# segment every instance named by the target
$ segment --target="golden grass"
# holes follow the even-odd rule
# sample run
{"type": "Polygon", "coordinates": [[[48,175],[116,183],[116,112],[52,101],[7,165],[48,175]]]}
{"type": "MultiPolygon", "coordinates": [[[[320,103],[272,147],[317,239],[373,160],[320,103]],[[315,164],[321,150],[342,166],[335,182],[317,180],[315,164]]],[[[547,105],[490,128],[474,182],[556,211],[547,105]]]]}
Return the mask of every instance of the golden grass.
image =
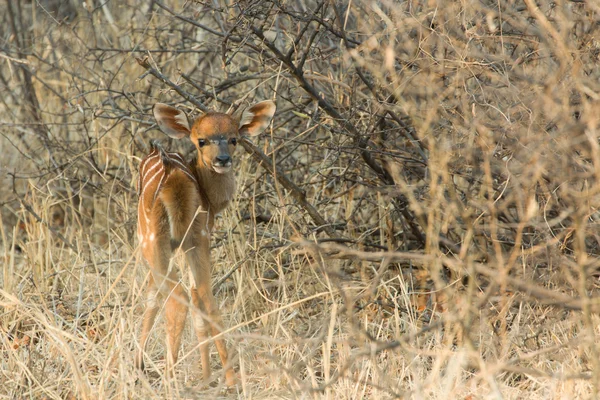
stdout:
{"type": "Polygon", "coordinates": [[[62,2],[43,0],[15,4],[2,16],[0,74],[3,94],[0,104],[0,254],[0,398],[276,398],[595,399],[600,383],[597,271],[600,247],[597,241],[599,150],[597,5],[574,2],[474,2],[443,4],[357,1],[350,4],[251,2],[214,7],[200,2],[62,2]],[[190,145],[168,141],[153,127],[149,109],[155,101],[175,103],[191,115],[198,113],[173,87],[211,108],[224,110],[265,98],[277,99],[279,109],[270,132],[254,142],[280,169],[273,175],[238,149],[238,197],[216,222],[212,251],[214,286],[240,382],[234,389],[222,386],[221,366],[212,347],[215,379],[210,385],[202,383],[197,343],[189,320],[174,379],[165,374],[164,320],[160,317],[148,347],[146,375],[134,369],[147,272],[135,238],[137,166],[152,137],[189,155],[190,145]],[[305,193],[305,200],[332,226],[319,230],[294,191],[286,189],[276,174],[284,174],[305,193]],[[173,83],[162,82],[135,61],[139,56],[173,83]],[[27,73],[40,107],[27,96],[27,73]],[[293,49],[290,58],[279,59],[274,49],[293,49]],[[302,64],[305,81],[285,63],[302,64]],[[308,22],[304,15],[315,15],[304,35],[298,36],[308,22]],[[228,41],[211,31],[230,33],[228,41]]]}

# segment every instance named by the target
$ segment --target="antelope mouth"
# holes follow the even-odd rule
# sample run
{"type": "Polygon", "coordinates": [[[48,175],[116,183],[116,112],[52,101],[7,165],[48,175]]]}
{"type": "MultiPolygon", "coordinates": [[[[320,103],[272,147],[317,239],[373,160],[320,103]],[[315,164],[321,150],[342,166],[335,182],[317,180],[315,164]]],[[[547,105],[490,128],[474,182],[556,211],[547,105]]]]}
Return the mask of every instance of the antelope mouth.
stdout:
{"type": "Polygon", "coordinates": [[[216,173],[221,174],[222,174],[226,173],[230,171],[232,167],[231,164],[224,166],[213,165],[213,169],[216,173]]]}

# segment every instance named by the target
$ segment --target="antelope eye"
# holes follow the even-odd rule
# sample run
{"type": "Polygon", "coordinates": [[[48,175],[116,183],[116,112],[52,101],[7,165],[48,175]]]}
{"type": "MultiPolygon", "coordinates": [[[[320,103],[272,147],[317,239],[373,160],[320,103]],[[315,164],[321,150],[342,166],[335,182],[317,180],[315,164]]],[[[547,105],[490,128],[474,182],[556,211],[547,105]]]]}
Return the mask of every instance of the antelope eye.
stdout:
{"type": "Polygon", "coordinates": [[[199,147],[202,147],[206,145],[207,143],[208,142],[204,139],[199,139],[198,142],[199,147]]]}
{"type": "Polygon", "coordinates": [[[230,141],[231,144],[235,146],[237,144],[237,140],[236,138],[232,138],[230,141]]]}

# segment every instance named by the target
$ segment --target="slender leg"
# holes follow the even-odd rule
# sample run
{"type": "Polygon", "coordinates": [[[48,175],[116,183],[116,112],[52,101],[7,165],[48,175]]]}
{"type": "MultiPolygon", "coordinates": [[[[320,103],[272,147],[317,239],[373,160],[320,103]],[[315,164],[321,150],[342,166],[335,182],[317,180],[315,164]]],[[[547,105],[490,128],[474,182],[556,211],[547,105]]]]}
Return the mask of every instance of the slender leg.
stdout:
{"type": "Polygon", "coordinates": [[[140,340],[141,351],[138,355],[136,363],[143,368],[143,354],[147,340],[155,319],[159,306],[155,299],[155,295],[159,294],[166,298],[165,312],[167,344],[167,374],[172,375],[172,368],[178,359],[178,352],[181,342],[181,337],[187,317],[188,299],[181,285],[178,281],[176,270],[169,272],[169,265],[171,256],[170,239],[169,235],[151,236],[149,240],[154,245],[145,247],[144,256],[150,266],[152,276],[149,283],[148,290],[150,300],[144,315],[140,340]]]}
{"type": "Polygon", "coordinates": [[[143,358],[149,334],[153,326],[159,308],[157,300],[157,290],[152,275],[149,278],[147,289],[147,303],[144,311],[142,325],[142,329],[140,337],[140,348],[135,360],[136,368],[144,370],[144,362],[143,358]]]}
{"type": "Polygon", "coordinates": [[[168,368],[171,369],[177,361],[179,348],[181,343],[181,337],[186,323],[188,306],[188,299],[180,283],[173,283],[177,281],[177,274],[173,272],[168,280],[169,294],[167,299],[165,312],[167,333],[167,356],[168,368]]]}
{"type": "Polygon", "coordinates": [[[170,255],[170,251],[164,251],[160,244],[163,244],[167,238],[163,237],[152,238],[157,243],[148,243],[149,238],[144,238],[142,242],[143,248],[143,255],[149,266],[151,271],[147,289],[147,296],[148,302],[143,316],[142,329],[140,337],[140,350],[137,355],[136,360],[136,366],[143,370],[144,366],[143,358],[148,338],[153,326],[160,305],[157,301],[158,295],[165,292],[165,278],[168,271],[170,255]]]}
{"type": "MultiPolygon", "coordinates": [[[[206,327],[208,324],[212,336],[216,336],[221,333],[222,321],[221,317],[212,293],[210,274],[209,244],[207,235],[203,235],[198,242],[198,246],[191,249],[186,252],[186,257],[194,279],[196,288],[195,292],[192,296],[193,303],[200,311],[205,321],[201,329],[196,322],[198,340],[202,341],[206,338],[206,327]]],[[[226,383],[230,386],[234,385],[236,380],[234,371],[229,363],[228,354],[224,338],[220,337],[215,340],[218,353],[225,371],[226,383]]],[[[208,350],[205,346],[201,346],[201,357],[204,374],[206,380],[210,375],[208,350]]]]}
{"type": "MultiPolygon", "coordinates": [[[[203,310],[208,317],[205,322],[209,324],[210,328],[210,332],[212,336],[216,336],[220,334],[223,325],[220,313],[216,305],[212,292],[210,282],[207,284],[197,286],[197,291],[200,298],[200,301],[203,305],[203,310]]],[[[229,363],[228,353],[224,339],[220,337],[215,339],[215,344],[222,364],[225,369],[226,384],[230,386],[234,385],[236,380],[234,371],[232,367],[229,363]]]]}
{"type": "Polygon", "coordinates": [[[208,335],[207,327],[203,318],[199,311],[203,309],[203,305],[200,300],[195,284],[191,287],[191,296],[194,309],[192,311],[192,318],[197,337],[200,344],[201,362],[202,366],[203,378],[207,382],[210,378],[211,374],[210,359],[209,355],[208,342],[206,342],[208,335]]]}

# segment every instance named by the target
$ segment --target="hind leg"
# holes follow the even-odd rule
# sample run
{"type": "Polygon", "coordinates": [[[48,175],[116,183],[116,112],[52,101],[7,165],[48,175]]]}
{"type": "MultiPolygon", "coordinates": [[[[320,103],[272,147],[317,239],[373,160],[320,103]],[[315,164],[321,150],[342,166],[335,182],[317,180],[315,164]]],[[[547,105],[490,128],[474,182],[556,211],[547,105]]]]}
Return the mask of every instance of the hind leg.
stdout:
{"type": "MultiPolygon", "coordinates": [[[[177,359],[187,315],[188,299],[180,283],[175,270],[170,270],[171,249],[170,244],[170,236],[166,231],[165,234],[159,235],[150,234],[144,243],[148,245],[143,246],[144,256],[150,267],[152,275],[148,287],[148,297],[149,301],[143,318],[142,331],[140,338],[140,350],[135,363],[143,369],[143,355],[149,334],[153,326],[159,305],[156,301],[157,293],[166,299],[165,311],[167,352],[167,370],[169,374],[177,359]]],[[[154,229],[154,232],[161,232],[161,229],[154,229]]],[[[157,218],[158,222],[162,220],[157,218]]]]}
{"type": "Polygon", "coordinates": [[[147,302],[142,319],[142,328],[140,338],[140,347],[136,356],[135,363],[136,368],[144,370],[144,362],[143,358],[150,332],[154,324],[159,307],[157,300],[158,293],[152,274],[149,278],[146,294],[147,298],[147,302]]]}
{"type": "MultiPolygon", "coordinates": [[[[148,264],[151,272],[146,290],[147,303],[142,320],[142,327],[140,337],[140,347],[135,362],[136,366],[143,370],[144,368],[144,354],[150,333],[154,325],[155,319],[159,309],[159,304],[157,300],[164,290],[166,276],[168,272],[170,258],[171,254],[170,250],[164,248],[164,244],[169,239],[163,236],[156,237],[155,234],[148,233],[141,238],[142,250],[144,258],[148,264]]],[[[151,232],[158,232],[157,226],[151,232]]]]}
{"type": "Polygon", "coordinates": [[[188,307],[188,298],[183,289],[181,284],[177,279],[177,274],[174,272],[169,275],[168,285],[169,289],[169,294],[166,303],[165,312],[167,335],[167,366],[171,370],[177,362],[179,349],[181,344],[181,337],[186,323],[188,307]]]}

